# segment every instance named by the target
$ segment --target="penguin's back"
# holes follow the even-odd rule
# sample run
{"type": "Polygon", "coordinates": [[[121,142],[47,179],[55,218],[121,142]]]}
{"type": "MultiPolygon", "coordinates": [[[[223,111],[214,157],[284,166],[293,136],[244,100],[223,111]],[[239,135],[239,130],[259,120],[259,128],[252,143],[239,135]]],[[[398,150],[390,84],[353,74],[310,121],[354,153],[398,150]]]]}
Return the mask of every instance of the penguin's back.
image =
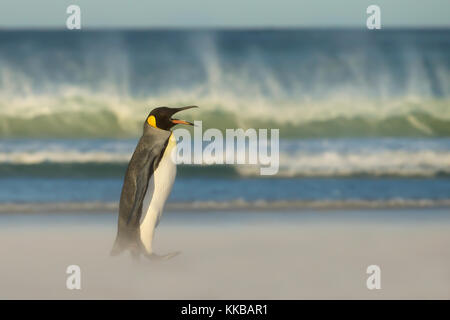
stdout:
{"type": "Polygon", "coordinates": [[[158,167],[166,148],[169,143],[169,138],[172,132],[153,128],[148,125],[144,130],[144,134],[140,139],[130,161],[125,176],[119,206],[118,231],[115,244],[111,253],[114,255],[119,253],[130,246],[139,247],[139,227],[141,219],[143,203],[148,187],[148,182],[158,167]]]}

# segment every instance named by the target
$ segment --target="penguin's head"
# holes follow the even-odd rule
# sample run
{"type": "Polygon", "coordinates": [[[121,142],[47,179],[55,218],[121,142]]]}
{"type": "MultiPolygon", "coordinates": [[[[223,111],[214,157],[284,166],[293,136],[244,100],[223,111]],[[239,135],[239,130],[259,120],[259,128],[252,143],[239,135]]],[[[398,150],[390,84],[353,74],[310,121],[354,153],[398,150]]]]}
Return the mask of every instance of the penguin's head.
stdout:
{"type": "Polygon", "coordinates": [[[196,106],[188,106],[184,107],[176,108],[163,107],[159,107],[152,110],[148,116],[146,120],[146,125],[153,126],[151,127],[157,128],[168,131],[177,124],[184,124],[193,126],[193,123],[183,120],[175,119],[171,117],[175,114],[180,111],[193,108],[199,108],[196,106]]]}

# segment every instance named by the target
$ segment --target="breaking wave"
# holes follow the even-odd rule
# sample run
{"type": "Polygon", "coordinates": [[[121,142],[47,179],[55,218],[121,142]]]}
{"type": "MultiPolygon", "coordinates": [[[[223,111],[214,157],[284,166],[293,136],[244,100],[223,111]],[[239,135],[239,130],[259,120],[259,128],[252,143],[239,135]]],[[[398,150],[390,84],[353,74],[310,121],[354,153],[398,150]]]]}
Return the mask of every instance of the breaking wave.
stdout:
{"type": "MultiPolygon", "coordinates": [[[[334,139],[280,140],[279,172],[275,177],[339,177],[366,176],[381,177],[385,176],[402,177],[450,177],[450,138],[418,139],[377,139],[334,139]]],[[[26,140],[0,140],[0,176],[7,177],[123,177],[128,162],[136,144],[136,140],[26,140]]],[[[179,165],[179,175],[183,177],[259,177],[260,171],[258,165],[179,165]]]]}
{"type": "Polygon", "coordinates": [[[201,109],[187,113],[188,120],[203,120],[204,128],[280,128],[280,136],[293,138],[306,137],[450,137],[450,53],[448,49],[450,31],[383,31],[376,34],[362,31],[287,30],[259,32],[166,31],[130,32],[82,32],[75,34],[64,32],[0,32],[0,137],[105,138],[138,137],[143,121],[151,108],[158,106],[200,105],[201,109]]]}
{"type": "Polygon", "coordinates": [[[136,137],[141,134],[143,121],[153,107],[164,105],[175,106],[186,105],[195,103],[201,107],[198,111],[193,111],[184,116],[188,120],[202,120],[204,129],[217,128],[223,130],[227,128],[280,128],[280,136],[286,138],[337,137],[450,137],[450,99],[428,99],[409,97],[379,101],[370,101],[366,99],[352,99],[348,97],[342,100],[334,99],[310,102],[302,101],[258,103],[254,100],[237,97],[229,104],[225,101],[213,101],[204,97],[180,99],[178,93],[165,97],[142,99],[143,100],[92,96],[44,97],[34,96],[20,101],[0,100],[0,137],[80,138],[127,138],[136,137]]]}

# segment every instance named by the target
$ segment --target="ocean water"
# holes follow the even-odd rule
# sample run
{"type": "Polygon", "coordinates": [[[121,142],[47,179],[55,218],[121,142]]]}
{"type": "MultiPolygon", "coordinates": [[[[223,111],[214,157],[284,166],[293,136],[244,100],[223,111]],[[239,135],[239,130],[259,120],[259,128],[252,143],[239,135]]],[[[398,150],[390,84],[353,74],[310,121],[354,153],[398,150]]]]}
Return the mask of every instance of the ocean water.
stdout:
{"type": "Polygon", "coordinates": [[[280,128],[280,169],[275,176],[261,177],[257,166],[179,165],[178,175],[170,200],[172,208],[255,208],[319,206],[343,207],[352,206],[443,206],[450,207],[450,29],[436,30],[385,30],[374,32],[359,30],[339,30],[127,31],[0,31],[0,212],[56,209],[61,210],[114,209],[117,204],[126,167],[142,129],[142,124],[149,111],[156,106],[199,105],[200,109],[184,113],[187,120],[203,120],[203,128],[280,128]]]}

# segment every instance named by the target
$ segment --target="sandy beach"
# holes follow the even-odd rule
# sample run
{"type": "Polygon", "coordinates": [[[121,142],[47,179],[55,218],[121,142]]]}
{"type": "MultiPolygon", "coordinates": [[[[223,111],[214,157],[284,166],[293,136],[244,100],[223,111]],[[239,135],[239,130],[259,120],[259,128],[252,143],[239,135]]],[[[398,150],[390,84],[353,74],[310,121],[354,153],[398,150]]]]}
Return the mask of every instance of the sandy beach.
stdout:
{"type": "Polygon", "coordinates": [[[46,214],[1,214],[0,219],[0,299],[9,299],[193,299],[391,299],[395,298],[418,299],[450,299],[450,215],[448,209],[354,210],[309,210],[297,212],[169,212],[165,214],[156,235],[155,252],[162,253],[180,250],[181,254],[168,261],[149,261],[133,262],[128,254],[114,258],[108,256],[115,234],[116,215],[110,213],[46,214]],[[66,267],[75,264],[81,267],[81,290],[67,290],[66,285],[66,267]],[[381,290],[366,289],[366,267],[373,264],[381,267],[381,290]]]}

